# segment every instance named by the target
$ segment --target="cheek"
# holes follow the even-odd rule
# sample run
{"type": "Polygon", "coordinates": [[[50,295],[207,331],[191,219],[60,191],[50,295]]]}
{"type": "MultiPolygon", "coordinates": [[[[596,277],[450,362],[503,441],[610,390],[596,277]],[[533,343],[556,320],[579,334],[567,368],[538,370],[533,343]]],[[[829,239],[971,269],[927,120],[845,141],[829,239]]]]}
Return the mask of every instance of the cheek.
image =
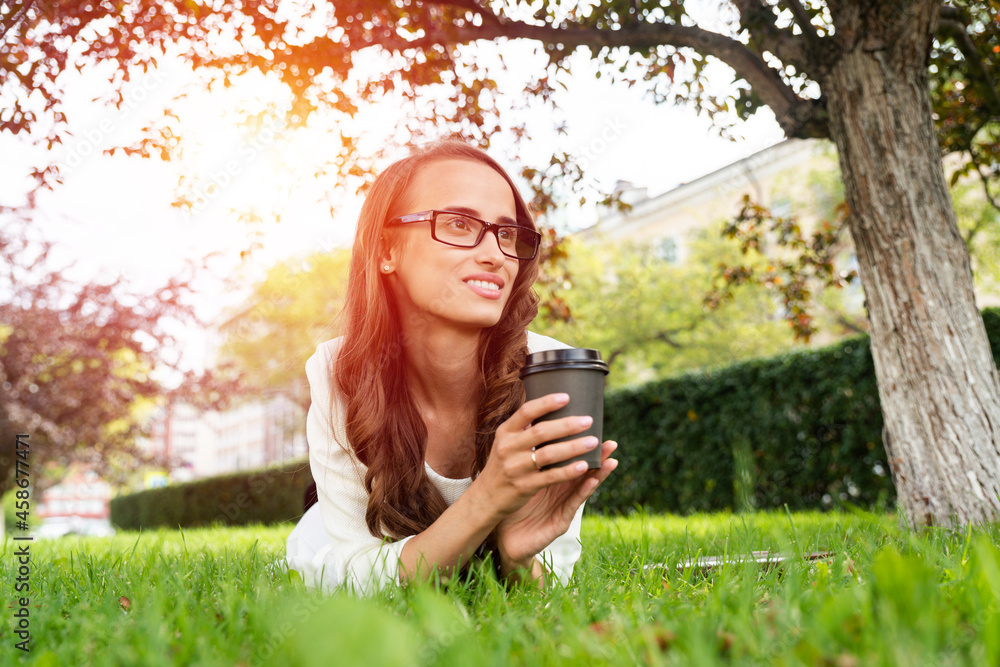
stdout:
{"type": "Polygon", "coordinates": [[[415,238],[412,234],[400,239],[397,249],[397,263],[400,270],[412,276],[419,276],[428,271],[430,266],[434,265],[434,258],[429,256],[428,249],[420,243],[421,239],[415,238]]]}
{"type": "Polygon", "coordinates": [[[509,268],[509,279],[512,284],[516,279],[519,274],[520,264],[519,260],[508,260],[509,268]]]}

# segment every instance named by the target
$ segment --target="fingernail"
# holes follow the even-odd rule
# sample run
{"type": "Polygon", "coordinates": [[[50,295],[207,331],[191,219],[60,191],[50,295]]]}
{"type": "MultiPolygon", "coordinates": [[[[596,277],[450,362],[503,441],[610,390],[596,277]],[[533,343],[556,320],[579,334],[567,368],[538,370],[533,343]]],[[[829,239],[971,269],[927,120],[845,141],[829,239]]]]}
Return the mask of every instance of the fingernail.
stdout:
{"type": "Polygon", "coordinates": [[[556,402],[563,403],[568,402],[570,397],[567,393],[556,393],[555,398],[556,402]]]}
{"type": "Polygon", "coordinates": [[[594,419],[590,416],[584,416],[579,418],[579,425],[582,427],[587,427],[591,425],[594,419]]]}
{"type": "Polygon", "coordinates": [[[585,471],[589,468],[588,463],[584,461],[581,461],[574,464],[574,469],[579,472],[585,471]]]}
{"type": "Polygon", "coordinates": [[[594,436],[588,436],[585,440],[584,445],[589,449],[596,447],[599,443],[598,438],[594,436]]]}

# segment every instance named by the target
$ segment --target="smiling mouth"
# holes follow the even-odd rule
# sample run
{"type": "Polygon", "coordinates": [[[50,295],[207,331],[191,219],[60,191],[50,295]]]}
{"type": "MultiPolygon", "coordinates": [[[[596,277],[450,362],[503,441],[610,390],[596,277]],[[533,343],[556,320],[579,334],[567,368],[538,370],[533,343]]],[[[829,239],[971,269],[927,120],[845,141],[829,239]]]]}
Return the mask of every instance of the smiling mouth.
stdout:
{"type": "Polygon", "coordinates": [[[487,281],[481,280],[469,280],[465,282],[468,283],[467,284],[485,289],[496,291],[500,291],[500,287],[495,283],[487,281]]]}

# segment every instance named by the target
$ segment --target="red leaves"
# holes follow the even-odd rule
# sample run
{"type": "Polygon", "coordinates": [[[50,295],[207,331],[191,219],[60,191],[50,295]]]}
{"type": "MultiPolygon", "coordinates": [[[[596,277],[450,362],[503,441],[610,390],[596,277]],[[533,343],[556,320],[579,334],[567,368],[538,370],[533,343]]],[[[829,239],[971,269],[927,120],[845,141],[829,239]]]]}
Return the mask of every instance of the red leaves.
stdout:
{"type": "Polygon", "coordinates": [[[608,621],[597,621],[590,624],[589,629],[596,635],[603,638],[609,633],[611,626],[608,621]]]}
{"type": "MultiPolygon", "coordinates": [[[[643,634],[649,638],[659,651],[664,652],[668,651],[677,639],[676,633],[659,623],[655,623],[643,629],[643,634]]],[[[608,641],[614,641],[614,632],[616,628],[610,620],[603,620],[591,623],[589,629],[594,635],[603,640],[608,641]]]]}
{"type": "Polygon", "coordinates": [[[665,652],[677,641],[677,634],[657,623],[652,626],[653,634],[653,638],[660,651],[665,652]]]}
{"type": "Polygon", "coordinates": [[[732,633],[720,630],[717,634],[718,644],[718,649],[721,654],[727,654],[731,651],[736,639],[735,635],[732,633]]]}
{"type": "MultiPolygon", "coordinates": [[[[82,284],[51,268],[47,258],[50,245],[29,243],[27,232],[11,224],[0,236],[0,254],[3,258],[2,282],[10,286],[8,297],[0,306],[0,320],[6,325],[2,345],[0,373],[0,412],[8,414],[11,428],[36,434],[42,443],[40,464],[85,461],[103,474],[114,474],[121,462],[135,463],[154,459],[136,446],[136,440],[144,428],[134,408],[137,401],[147,401],[160,395],[164,390],[151,376],[151,370],[165,360],[162,352],[172,339],[163,329],[163,320],[193,321],[193,311],[183,301],[190,292],[190,280],[175,277],[154,293],[134,293],[122,279],[82,284]]],[[[0,486],[10,478],[12,463],[0,456],[0,486]]]]}
{"type": "Polygon", "coordinates": [[[720,286],[706,295],[704,303],[707,309],[715,309],[731,298],[733,289],[742,284],[759,284],[777,293],[784,309],[783,316],[792,328],[796,339],[808,341],[816,331],[811,314],[813,291],[810,286],[841,288],[856,279],[856,271],[835,272],[835,257],[841,249],[840,238],[846,223],[848,210],[844,202],[835,207],[835,220],[821,222],[811,233],[805,234],[794,217],[777,217],[769,210],[755,203],[746,194],[739,215],[724,226],[723,235],[738,242],[743,255],[754,253],[772,259],[764,271],[756,270],[750,265],[734,266],[720,265],[717,277],[720,286]],[[774,246],[773,257],[767,250],[774,246]]]}

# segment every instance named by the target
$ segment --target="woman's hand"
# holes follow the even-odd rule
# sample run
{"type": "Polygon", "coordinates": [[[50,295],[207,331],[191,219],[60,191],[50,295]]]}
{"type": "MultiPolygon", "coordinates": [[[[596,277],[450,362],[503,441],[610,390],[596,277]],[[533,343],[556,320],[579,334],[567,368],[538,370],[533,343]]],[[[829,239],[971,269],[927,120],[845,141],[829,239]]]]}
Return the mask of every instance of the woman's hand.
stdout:
{"type": "Polygon", "coordinates": [[[582,477],[586,468],[578,468],[572,465],[543,471],[538,470],[545,465],[582,454],[596,446],[595,438],[578,438],[545,447],[536,452],[532,449],[545,442],[569,436],[586,430],[592,422],[590,417],[568,417],[531,424],[537,419],[566,405],[569,399],[567,394],[551,394],[524,403],[513,415],[497,428],[489,458],[483,470],[475,481],[483,501],[497,523],[518,510],[541,489],[551,485],[582,477]]]}
{"type": "MultiPolygon", "coordinates": [[[[496,533],[502,568],[506,573],[515,568],[529,568],[532,559],[543,549],[568,530],[579,508],[617,466],[618,460],[608,458],[617,448],[617,442],[605,441],[602,446],[601,469],[587,471],[578,477],[546,487],[537,492],[526,504],[498,524],[496,533]]],[[[547,459],[542,463],[542,453],[554,445],[549,445],[535,453],[540,466],[553,462],[547,459]]]]}
{"type": "Polygon", "coordinates": [[[569,417],[532,424],[537,419],[566,405],[569,399],[567,394],[551,394],[524,403],[496,432],[490,457],[476,481],[484,511],[491,512],[497,522],[503,559],[526,564],[542,549],[567,530],[578,508],[618,463],[607,458],[617,445],[607,441],[602,451],[603,468],[589,472],[583,462],[543,470],[539,468],[583,454],[598,445],[596,438],[588,436],[551,444],[534,451],[538,445],[585,431],[592,423],[591,417],[569,417]]]}

